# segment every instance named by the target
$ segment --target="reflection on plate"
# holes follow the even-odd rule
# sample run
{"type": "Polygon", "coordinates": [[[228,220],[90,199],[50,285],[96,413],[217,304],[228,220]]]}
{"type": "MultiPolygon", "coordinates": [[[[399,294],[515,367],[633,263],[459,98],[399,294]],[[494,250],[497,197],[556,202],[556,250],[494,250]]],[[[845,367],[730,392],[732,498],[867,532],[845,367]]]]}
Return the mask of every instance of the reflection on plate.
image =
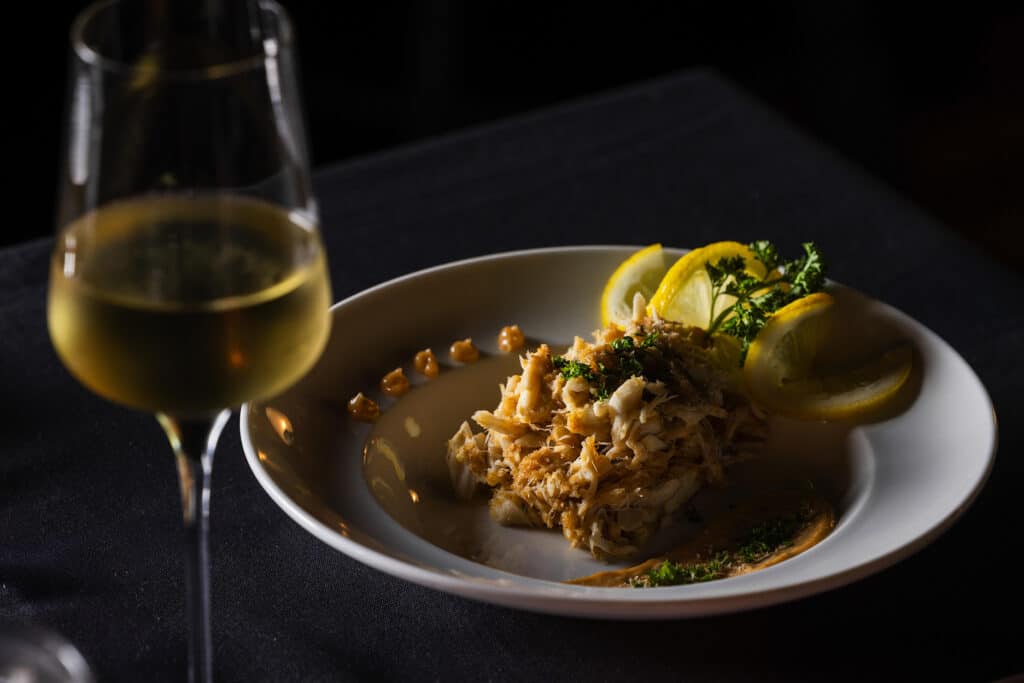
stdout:
{"type": "MultiPolygon", "coordinates": [[[[533,343],[566,344],[575,334],[599,327],[598,296],[606,276],[632,249],[627,247],[581,247],[518,252],[475,259],[412,274],[361,293],[335,306],[331,340],[318,365],[299,385],[272,401],[247,405],[242,411],[242,437],[247,459],[267,493],[300,525],[333,547],[382,571],[437,589],[499,604],[554,613],[621,618],[677,617],[738,610],[779,602],[841,585],[890,565],[936,537],[963,511],[983,484],[994,456],[995,424],[989,399],[974,373],[948,345],[913,320],[884,304],[870,303],[873,314],[889,323],[918,347],[921,370],[918,394],[900,415],[862,427],[775,420],[767,453],[732,470],[728,489],[701,492],[693,503],[705,522],[750,493],[770,487],[812,486],[835,505],[839,521],[833,534],[804,554],[758,572],[704,584],[641,590],[568,585],[559,582],[614,567],[568,545],[557,531],[501,527],[489,518],[484,496],[468,504],[454,499],[443,458],[445,441],[471,412],[496,403],[499,381],[519,370],[516,357],[498,352],[495,334],[504,325],[517,322],[533,343]],[[384,372],[409,361],[420,348],[446,349],[451,340],[471,336],[484,353],[480,363],[459,368],[443,367],[440,377],[429,382],[414,378],[414,390],[400,399],[383,401],[384,416],[373,426],[350,421],[345,414],[345,401],[357,392],[375,386],[384,372]],[[516,297],[508,296],[509,283],[515,283],[516,297]]],[[[683,519],[654,537],[645,555],[666,549],[695,532],[696,525],[683,519]]]]}

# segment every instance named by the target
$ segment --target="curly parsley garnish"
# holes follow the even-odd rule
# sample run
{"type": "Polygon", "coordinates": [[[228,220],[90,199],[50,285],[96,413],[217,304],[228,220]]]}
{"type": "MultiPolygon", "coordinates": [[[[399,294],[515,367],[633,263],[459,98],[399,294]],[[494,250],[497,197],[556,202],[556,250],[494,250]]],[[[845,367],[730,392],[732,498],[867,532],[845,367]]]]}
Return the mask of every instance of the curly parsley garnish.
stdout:
{"type": "Polygon", "coordinates": [[[757,260],[764,264],[769,276],[763,280],[746,272],[746,260],[741,256],[721,258],[717,263],[706,262],[705,266],[711,282],[712,313],[707,327],[709,335],[720,332],[737,338],[741,344],[740,363],[744,360],[751,343],[773,313],[789,303],[821,289],[825,282],[825,264],[817,247],[811,241],[802,245],[804,254],[790,260],[782,260],[776,247],[770,241],[760,240],[748,245],[757,260]],[[715,305],[723,295],[735,297],[735,301],[715,314],[715,305]]]}

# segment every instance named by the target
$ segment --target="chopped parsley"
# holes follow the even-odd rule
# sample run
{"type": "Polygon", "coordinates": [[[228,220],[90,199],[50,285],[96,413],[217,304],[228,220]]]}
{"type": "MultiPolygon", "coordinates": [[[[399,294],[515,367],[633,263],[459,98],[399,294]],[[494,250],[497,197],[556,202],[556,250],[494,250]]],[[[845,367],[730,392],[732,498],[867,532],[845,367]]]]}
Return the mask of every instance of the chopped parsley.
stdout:
{"type": "Polygon", "coordinates": [[[589,383],[592,395],[598,400],[606,400],[624,382],[633,377],[644,377],[645,373],[643,355],[656,347],[660,337],[655,331],[637,338],[627,335],[613,340],[608,346],[610,353],[604,354],[601,360],[595,361],[595,366],[580,361],[567,359],[561,356],[552,357],[552,363],[556,371],[566,380],[576,377],[581,377],[589,383]]]}
{"type": "Polygon", "coordinates": [[[567,380],[577,377],[584,379],[590,386],[590,392],[598,400],[607,399],[610,394],[606,387],[605,368],[599,364],[596,370],[588,364],[581,361],[567,359],[561,356],[552,356],[552,363],[557,373],[567,380]]]}
{"type": "Polygon", "coordinates": [[[748,565],[762,560],[774,552],[791,546],[793,537],[801,525],[801,520],[794,518],[776,518],[757,525],[752,530],[744,542],[735,552],[735,556],[748,565]]]}
{"type": "Polygon", "coordinates": [[[650,332],[645,334],[639,345],[640,348],[652,348],[656,346],[661,336],[656,332],[650,332]]]}
{"type": "Polygon", "coordinates": [[[596,379],[596,375],[592,368],[587,364],[580,361],[566,359],[566,358],[558,356],[552,358],[552,362],[556,370],[566,379],[570,379],[574,377],[581,377],[589,382],[594,382],[596,379]]]}
{"type": "Polygon", "coordinates": [[[730,556],[726,553],[721,553],[706,562],[682,565],[671,560],[667,560],[657,565],[648,571],[646,575],[638,577],[629,583],[634,587],[652,587],[682,585],[706,582],[724,577],[729,565],[730,556]]]}
{"type": "Polygon", "coordinates": [[[760,562],[773,553],[791,546],[794,538],[805,520],[803,511],[799,516],[778,517],[761,523],[752,528],[740,544],[730,551],[721,551],[706,561],[684,564],[666,560],[656,565],[645,573],[629,580],[629,586],[640,588],[681,585],[705,582],[728,577],[732,570],[742,565],[760,562]]]}

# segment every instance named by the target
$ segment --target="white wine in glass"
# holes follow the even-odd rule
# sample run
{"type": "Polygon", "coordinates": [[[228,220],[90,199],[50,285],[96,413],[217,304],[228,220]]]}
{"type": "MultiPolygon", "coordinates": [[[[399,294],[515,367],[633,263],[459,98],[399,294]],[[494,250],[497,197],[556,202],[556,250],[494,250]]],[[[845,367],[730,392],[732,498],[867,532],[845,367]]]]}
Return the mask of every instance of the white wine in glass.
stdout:
{"type": "Polygon", "coordinates": [[[232,406],[281,392],[305,374],[321,353],[329,332],[330,289],[310,179],[290,23],[280,6],[269,0],[177,0],[173,3],[109,0],[88,7],[73,24],[71,80],[56,243],[50,274],[48,321],[52,341],[64,365],[82,384],[103,398],[156,414],[176,455],[185,521],[189,615],[189,681],[212,680],[207,537],[210,475],[215,444],[232,406]]]}
{"type": "Polygon", "coordinates": [[[112,203],[68,225],[62,234],[65,247],[52,264],[49,316],[52,340],[66,367],[85,385],[99,395],[135,408],[185,415],[204,414],[257,397],[276,394],[300,378],[320,354],[328,331],[329,289],[324,258],[313,226],[268,203],[254,199],[216,196],[140,198],[112,203]]]}

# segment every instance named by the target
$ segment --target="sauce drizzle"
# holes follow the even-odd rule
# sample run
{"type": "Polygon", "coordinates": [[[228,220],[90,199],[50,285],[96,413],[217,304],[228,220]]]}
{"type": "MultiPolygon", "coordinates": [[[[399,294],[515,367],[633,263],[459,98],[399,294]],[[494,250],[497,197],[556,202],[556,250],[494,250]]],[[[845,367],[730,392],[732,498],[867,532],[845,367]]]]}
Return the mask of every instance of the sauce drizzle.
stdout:
{"type": "Polygon", "coordinates": [[[783,492],[774,494],[743,504],[713,521],[695,537],[667,553],[628,568],[601,572],[568,581],[569,584],[610,587],[650,587],[696,583],[742,575],[774,565],[804,552],[825,538],[835,526],[835,516],[832,506],[820,496],[804,493],[783,492]]]}

